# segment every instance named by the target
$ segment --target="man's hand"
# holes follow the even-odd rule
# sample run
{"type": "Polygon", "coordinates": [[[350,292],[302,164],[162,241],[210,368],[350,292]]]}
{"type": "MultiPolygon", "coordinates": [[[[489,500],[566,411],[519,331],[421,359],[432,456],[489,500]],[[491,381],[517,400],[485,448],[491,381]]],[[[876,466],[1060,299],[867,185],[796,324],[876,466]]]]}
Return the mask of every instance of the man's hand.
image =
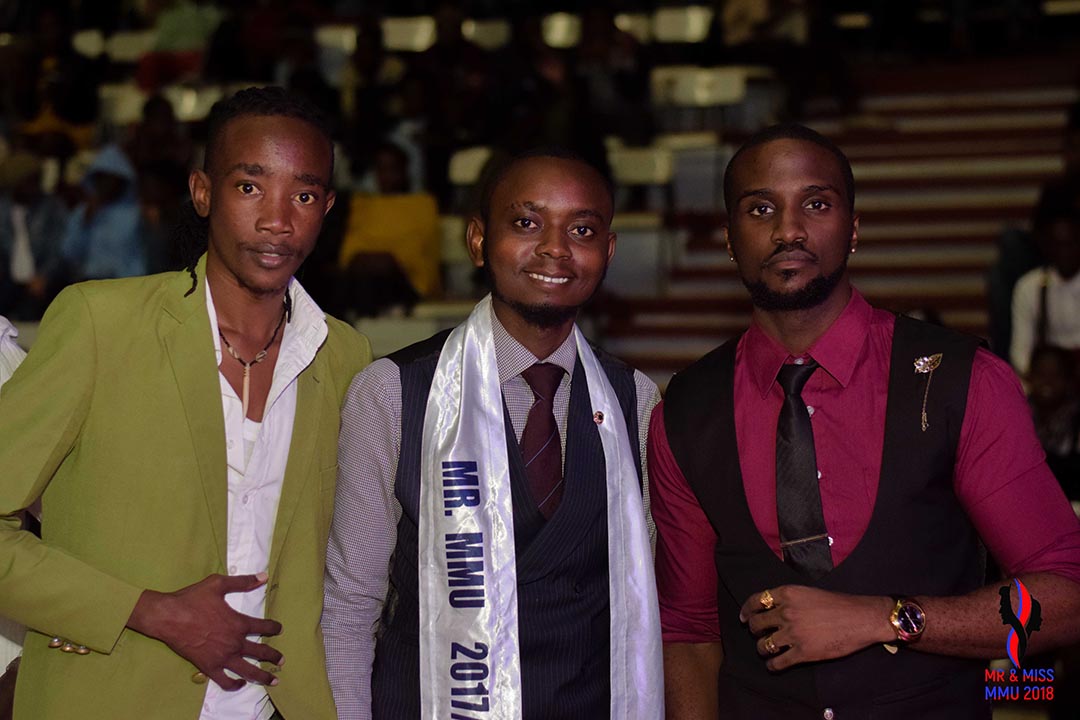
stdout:
{"type": "Polygon", "coordinates": [[[189,661],[225,690],[240,689],[247,681],[276,686],[278,678],[244,659],[267,661],[280,666],[283,662],[282,654],[269,645],[247,640],[248,635],[272,636],[281,633],[281,625],[276,621],[251,617],[234,611],[224,600],[224,594],[254,590],[266,582],[267,574],[261,573],[255,575],[235,576],[211,575],[199,582],[171,593],[163,593],[147,590],[143,592],[128,621],[128,627],[163,642],[175,652],[189,661]],[[227,668],[241,679],[231,678],[224,672],[227,668]]]}
{"type": "Polygon", "coordinates": [[[770,609],[766,609],[761,601],[764,591],[753,594],[746,601],[740,610],[740,620],[748,624],[750,632],[758,638],[757,647],[759,654],[769,659],[766,664],[769,670],[777,671],[802,663],[844,657],[875,643],[896,641],[895,633],[888,620],[894,602],[886,596],[865,596],[836,593],[803,586],[788,585],[769,590],[773,601],[770,609]]]}

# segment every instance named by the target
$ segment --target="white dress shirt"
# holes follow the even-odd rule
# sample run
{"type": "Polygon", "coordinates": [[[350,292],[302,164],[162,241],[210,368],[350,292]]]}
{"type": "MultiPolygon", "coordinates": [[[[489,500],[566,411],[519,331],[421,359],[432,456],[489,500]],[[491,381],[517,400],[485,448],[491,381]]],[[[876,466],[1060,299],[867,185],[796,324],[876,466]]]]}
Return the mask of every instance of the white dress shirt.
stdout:
{"type": "Polygon", "coordinates": [[[1023,275],[1018,281],[1014,290],[1012,306],[1012,334],[1010,350],[1010,360],[1019,375],[1025,376],[1029,369],[1030,356],[1037,342],[1037,325],[1041,303],[1042,285],[1046,283],[1047,343],[1069,349],[1080,349],[1080,272],[1066,280],[1055,270],[1048,268],[1036,268],[1023,275]]]}
{"type": "Polygon", "coordinates": [[[13,243],[10,260],[10,278],[17,284],[27,284],[33,279],[36,273],[36,268],[31,246],[30,233],[28,223],[28,209],[25,205],[14,204],[11,209],[11,216],[13,232],[13,243]]]}
{"type": "MultiPolygon", "coordinates": [[[[312,361],[328,333],[324,314],[294,278],[289,285],[292,302],[292,318],[285,326],[271,385],[261,423],[248,420],[243,416],[242,401],[224,375],[219,371],[226,441],[228,492],[227,570],[230,575],[246,575],[267,571],[277,509],[288,458],[296,408],[298,376],[312,361]]],[[[268,720],[275,710],[264,686],[248,682],[238,691],[225,691],[211,681],[207,686],[200,720],[268,720]]],[[[265,585],[252,591],[227,595],[225,601],[238,612],[261,619],[265,616],[265,585]]],[[[223,357],[216,314],[208,283],[206,297],[217,362],[220,368],[223,357]]],[[[237,362],[230,356],[223,359],[229,362],[237,362]]]]}
{"type": "Polygon", "coordinates": [[[15,342],[18,332],[11,322],[4,317],[0,315],[0,386],[8,380],[27,353],[15,342]]]}

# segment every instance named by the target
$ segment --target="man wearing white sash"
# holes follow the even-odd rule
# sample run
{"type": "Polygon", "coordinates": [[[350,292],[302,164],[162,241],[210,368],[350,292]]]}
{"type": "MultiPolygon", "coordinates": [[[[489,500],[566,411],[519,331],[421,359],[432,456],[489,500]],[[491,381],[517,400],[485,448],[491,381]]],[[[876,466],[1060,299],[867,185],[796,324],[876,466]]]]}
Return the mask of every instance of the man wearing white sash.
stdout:
{"type": "Polygon", "coordinates": [[[323,624],[329,672],[340,718],[600,718],[655,720],[663,715],[662,671],[643,448],[649,412],[659,399],[656,386],[640,373],[589,345],[575,325],[576,312],[598,289],[614,249],[611,186],[593,167],[563,152],[521,155],[497,174],[467,232],[470,256],[488,275],[493,294],[479,303],[466,323],[374,363],[354,380],[343,411],[338,492],[328,554],[323,624]]]}

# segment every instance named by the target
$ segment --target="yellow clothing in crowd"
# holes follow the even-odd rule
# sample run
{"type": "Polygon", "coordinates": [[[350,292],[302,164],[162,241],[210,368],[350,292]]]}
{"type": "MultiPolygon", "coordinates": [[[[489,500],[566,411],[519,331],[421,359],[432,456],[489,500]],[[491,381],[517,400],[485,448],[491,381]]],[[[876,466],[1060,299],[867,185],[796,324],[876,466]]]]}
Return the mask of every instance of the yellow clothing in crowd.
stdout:
{"type": "Polygon", "coordinates": [[[388,253],[394,257],[415,290],[422,297],[429,297],[440,291],[440,232],[438,208],[434,197],[426,193],[382,195],[355,194],[351,200],[347,225],[339,256],[339,265],[344,271],[358,253],[388,253]]]}

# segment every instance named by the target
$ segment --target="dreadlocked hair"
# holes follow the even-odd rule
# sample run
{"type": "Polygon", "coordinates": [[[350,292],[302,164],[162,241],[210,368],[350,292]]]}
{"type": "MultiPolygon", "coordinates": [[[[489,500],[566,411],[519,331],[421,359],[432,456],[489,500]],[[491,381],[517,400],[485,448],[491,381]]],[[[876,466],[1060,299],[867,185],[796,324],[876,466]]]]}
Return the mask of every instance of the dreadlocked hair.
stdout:
{"type": "Polygon", "coordinates": [[[195,269],[199,259],[207,249],[208,243],[208,220],[198,215],[190,199],[182,205],[177,223],[173,231],[173,245],[176,249],[186,271],[192,279],[192,287],[184,294],[185,298],[190,295],[196,290],[198,278],[195,269]]]}
{"type": "MultiPolygon", "coordinates": [[[[217,155],[224,129],[230,121],[244,116],[285,117],[299,119],[311,125],[326,139],[330,158],[330,175],[333,175],[333,138],[327,119],[319,109],[305,99],[291,93],[280,87],[249,87],[213,105],[207,120],[207,136],[203,170],[209,174],[213,160],[217,155]]],[[[193,293],[197,286],[196,263],[208,247],[208,220],[198,215],[192,203],[188,202],[184,206],[176,232],[176,244],[187,271],[192,279],[192,287],[185,293],[185,297],[193,293]]]]}

